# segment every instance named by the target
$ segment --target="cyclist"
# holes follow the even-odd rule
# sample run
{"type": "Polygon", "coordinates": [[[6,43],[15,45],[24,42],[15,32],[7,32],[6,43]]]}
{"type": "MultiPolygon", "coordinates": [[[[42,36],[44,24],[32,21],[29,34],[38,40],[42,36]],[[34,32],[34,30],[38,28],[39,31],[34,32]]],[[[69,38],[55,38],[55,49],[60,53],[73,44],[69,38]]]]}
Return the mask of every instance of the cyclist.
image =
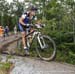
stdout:
{"type": "Polygon", "coordinates": [[[0,27],[0,36],[3,37],[4,31],[3,27],[1,25],[0,27]]]}
{"type": "Polygon", "coordinates": [[[31,7],[28,12],[27,12],[23,14],[22,15],[19,19],[19,24],[18,24],[20,32],[21,32],[22,37],[22,41],[25,52],[26,55],[29,55],[29,50],[26,45],[26,36],[25,38],[26,34],[26,28],[29,28],[29,23],[33,20],[35,16],[35,12],[37,11],[37,8],[33,6],[31,6],[31,7]]]}

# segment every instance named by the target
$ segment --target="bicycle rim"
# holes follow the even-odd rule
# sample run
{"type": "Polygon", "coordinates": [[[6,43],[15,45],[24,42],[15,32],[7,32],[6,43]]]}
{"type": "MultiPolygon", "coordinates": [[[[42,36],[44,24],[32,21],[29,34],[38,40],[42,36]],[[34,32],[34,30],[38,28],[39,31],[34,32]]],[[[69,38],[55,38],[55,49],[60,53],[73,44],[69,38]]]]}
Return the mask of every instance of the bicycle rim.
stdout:
{"type": "Polygon", "coordinates": [[[22,40],[21,39],[17,41],[17,48],[18,50],[22,50],[23,49],[22,40]]]}

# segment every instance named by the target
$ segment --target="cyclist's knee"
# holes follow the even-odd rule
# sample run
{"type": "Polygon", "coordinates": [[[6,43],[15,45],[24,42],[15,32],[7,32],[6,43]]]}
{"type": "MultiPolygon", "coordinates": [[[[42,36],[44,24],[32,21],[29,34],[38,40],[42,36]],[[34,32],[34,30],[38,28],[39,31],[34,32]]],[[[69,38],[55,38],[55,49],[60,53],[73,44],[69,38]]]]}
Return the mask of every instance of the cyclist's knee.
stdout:
{"type": "Polygon", "coordinates": [[[24,33],[26,32],[22,32],[22,37],[24,38],[26,34],[24,33]]]}

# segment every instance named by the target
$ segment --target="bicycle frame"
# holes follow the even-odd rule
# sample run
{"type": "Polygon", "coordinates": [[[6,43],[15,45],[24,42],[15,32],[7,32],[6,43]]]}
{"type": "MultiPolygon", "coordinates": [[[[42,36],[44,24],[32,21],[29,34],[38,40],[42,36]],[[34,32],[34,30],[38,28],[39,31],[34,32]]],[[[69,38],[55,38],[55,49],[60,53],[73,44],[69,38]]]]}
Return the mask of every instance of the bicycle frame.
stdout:
{"type": "Polygon", "coordinates": [[[39,33],[40,32],[36,32],[34,29],[34,31],[27,34],[26,37],[27,41],[27,45],[30,49],[30,47],[34,39],[39,33]],[[31,38],[31,42],[30,44],[28,37],[29,39],[29,35],[31,38]],[[32,35],[32,36],[31,37],[31,35],[32,35]]]}
{"type": "Polygon", "coordinates": [[[30,49],[30,47],[32,43],[35,38],[36,37],[41,48],[42,49],[44,49],[46,45],[44,41],[43,37],[40,38],[41,34],[42,33],[36,30],[34,30],[34,31],[29,33],[26,35],[27,41],[27,45],[30,49]],[[29,43],[28,38],[31,34],[32,36],[31,43],[29,43]],[[39,39],[42,39],[42,43],[41,40],[39,39]]]}

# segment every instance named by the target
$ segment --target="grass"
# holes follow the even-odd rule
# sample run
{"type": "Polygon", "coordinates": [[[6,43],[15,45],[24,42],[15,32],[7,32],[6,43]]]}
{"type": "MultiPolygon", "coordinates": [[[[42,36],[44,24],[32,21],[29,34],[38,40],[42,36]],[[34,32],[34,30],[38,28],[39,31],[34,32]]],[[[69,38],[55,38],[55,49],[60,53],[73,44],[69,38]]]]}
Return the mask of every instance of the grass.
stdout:
{"type": "Polygon", "coordinates": [[[13,65],[12,63],[8,62],[4,63],[0,62],[0,74],[9,74],[10,71],[13,65]]]}

